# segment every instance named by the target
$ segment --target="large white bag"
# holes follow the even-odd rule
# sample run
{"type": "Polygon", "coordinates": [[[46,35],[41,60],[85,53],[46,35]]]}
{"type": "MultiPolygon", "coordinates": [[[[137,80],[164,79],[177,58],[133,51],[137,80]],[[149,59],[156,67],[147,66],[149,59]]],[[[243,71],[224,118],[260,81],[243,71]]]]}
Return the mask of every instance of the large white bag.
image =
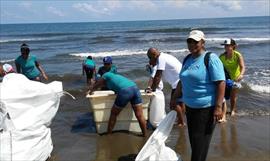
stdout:
{"type": "Polygon", "coordinates": [[[163,160],[170,161],[182,161],[180,155],[179,155],[174,151],[170,148],[165,145],[165,142],[168,137],[170,133],[176,118],[176,112],[174,111],[170,111],[172,112],[168,113],[166,117],[165,117],[157,128],[148,140],[137,156],[135,161],[165,161],[163,160]]]}
{"type": "Polygon", "coordinates": [[[153,97],[151,98],[151,102],[149,116],[149,120],[151,124],[155,127],[157,127],[162,120],[166,117],[165,106],[165,98],[163,92],[160,90],[156,90],[156,92],[153,92],[153,97]]]}
{"type": "Polygon", "coordinates": [[[10,73],[5,76],[0,87],[0,126],[0,160],[10,161],[11,160],[29,160],[27,161],[36,160],[46,160],[50,155],[53,149],[51,137],[51,131],[49,126],[57,111],[63,91],[61,82],[53,82],[49,84],[46,84],[39,82],[28,80],[23,74],[10,73]]]}

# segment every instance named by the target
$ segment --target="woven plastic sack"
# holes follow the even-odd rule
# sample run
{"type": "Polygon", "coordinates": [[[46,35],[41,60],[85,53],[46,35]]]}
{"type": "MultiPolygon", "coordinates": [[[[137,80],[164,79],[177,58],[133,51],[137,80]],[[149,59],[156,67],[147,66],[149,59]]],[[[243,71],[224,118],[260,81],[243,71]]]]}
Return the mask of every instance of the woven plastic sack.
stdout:
{"type": "Polygon", "coordinates": [[[0,95],[0,161],[26,160],[29,161],[36,160],[45,161],[50,155],[53,149],[51,137],[51,131],[49,127],[59,107],[61,97],[63,93],[62,84],[61,82],[53,82],[49,84],[45,84],[40,82],[32,81],[28,79],[22,74],[10,73],[5,76],[1,84],[0,95]]]}
{"type": "Polygon", "coordinates": [[[166,141],[171,131],[176,118],[176,113],[175,111],[171,111],[161,122],[158,127],[151,136],[146,143],[139,153],[136,158],[136,161],[165,161],[163,160],[170,161],[182,161],[180,155],[178,154],[173,150],[165,145],[165,141],[166,141]]]}

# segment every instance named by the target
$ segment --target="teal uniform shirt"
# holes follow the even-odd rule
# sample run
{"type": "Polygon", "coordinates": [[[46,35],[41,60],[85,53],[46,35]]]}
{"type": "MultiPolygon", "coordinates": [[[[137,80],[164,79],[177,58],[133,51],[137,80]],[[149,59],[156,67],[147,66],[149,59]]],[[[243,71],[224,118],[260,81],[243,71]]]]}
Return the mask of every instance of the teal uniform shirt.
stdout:
{"type": "Polygon", "coordinates": [[[98,74],[101,75],[107,72],[111,72],[116,74],[117,73],[117,69],[115,65],[112,65],[109,71],[107,71],[107,69],[103,66],[98,69],[98,74]]]}
{"type": "Polygon", "coordinates": [[[110,71],[110,72],[114,73],[117,73],[117,69],[115,65],[112,65],[110,71]]]}
{"type": "Polygon", "coordinates": [[[118,74],[117,74],[110,72],[106,72],[102,77],[106,82],[106,86],[110,89],[117,93],[122,89],[134,86],[136,86],[136,84],[132,81],[125,77],[118,74]]]}
{"type": "Polygon", "coordinates": [[[93,68],[94,66],[95,68],[95,62],[91,59],[86,59],[85,61],[85,65],[93,68]]]}
{"type": "Polygon", "coordinates": [[[19,64],[22,71],[22,75],[23,73],[27,78],[32,79],[34,79],[40,75],[40,73],[36,66],[35,62],[37,61],[36,58],[37,57],[33,55],[29,55],[29,56],[26,60],[21,56],[17,57],[15,61],[16,64],[19,64]]]}

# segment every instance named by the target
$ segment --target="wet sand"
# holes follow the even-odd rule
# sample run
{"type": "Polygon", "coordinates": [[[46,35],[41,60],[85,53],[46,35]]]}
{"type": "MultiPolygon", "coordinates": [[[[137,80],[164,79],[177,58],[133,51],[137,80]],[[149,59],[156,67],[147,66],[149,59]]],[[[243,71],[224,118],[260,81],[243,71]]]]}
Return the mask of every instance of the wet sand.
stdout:
{"type": "MultiPolygon", "coordinates": [[[[54,147],[51,160],[60,161],[117,161],[120,156],[124,156],[130,154],[138,153],[143,146],[147,139],[131,133],[124,133],[118,132],[111,135],[103,135],[101,136],[93,132],[89,110],[89,104],[87,99],[79,96],[75,102],[65,95],[61,100],[60,108],[51,126],[52,132],[52,136],[54,147]]],[[[211,143],[208,155],[208,161],[270,161],[270,116],[239,116],[235,118],[228,117],[228,122],[221,124],[217,124],[211,143]]],[[[175,125],[169,137],[166,142],[166,144],[180,154],[184,161],[190,161],[190,147],[187,132],[187,128],[180,128],[175,125]]],[[[153,131],[149,130],[149,137],[153,131]]]]}

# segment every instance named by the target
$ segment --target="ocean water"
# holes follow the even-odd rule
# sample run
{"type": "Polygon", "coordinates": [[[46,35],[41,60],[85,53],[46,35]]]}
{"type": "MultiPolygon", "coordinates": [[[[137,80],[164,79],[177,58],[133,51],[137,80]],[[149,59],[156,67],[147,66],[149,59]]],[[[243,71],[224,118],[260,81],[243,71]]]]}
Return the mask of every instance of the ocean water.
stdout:
{"type": "MultiPolygon", "coordinates": [[[[121,22],[69,23],[24,24],[0,24],[0,63],[11,63],[14,67],[14,61],[16,57],[20,55],[20,45],[25,42],[31,47],[31,54],[36,55],[49,77],[50,81],[57,80],[63,81],[65,90],[75,95],[84,92],[86,83],[85,78],[81,75],[82,71],[81,66],[82,61],[89,55],[93,55],[98,67],[102,65],[102,58],[105,56],[112,56],[114,64],[118,67],[118,71],[137,82],[140,88],[145,88],[148,79],[148,75],[145,69],[148,59],[146,55],[148,47],[156,47],[161,51],[176,56],[181,62],[188,53],[186,42],[186,38],[191,29],[199,29],[205,32],[207,50],[220,54],[224,51],[223,46],[219,45],[227,38],[234,38],[238,45],[238,49],[242,54],[244,58],[246,67],[246,72],[242,83],[243,87],[239,94],[238,107],[240,115],[269,115],[270,102],[269,98],[270,90],[270,17],[247,17],[243,18],[196,19],[184,20],[133,21],[121,22]]],[[[164,92],[169,96],[169,88],[167,84],[164,92]]]]}

